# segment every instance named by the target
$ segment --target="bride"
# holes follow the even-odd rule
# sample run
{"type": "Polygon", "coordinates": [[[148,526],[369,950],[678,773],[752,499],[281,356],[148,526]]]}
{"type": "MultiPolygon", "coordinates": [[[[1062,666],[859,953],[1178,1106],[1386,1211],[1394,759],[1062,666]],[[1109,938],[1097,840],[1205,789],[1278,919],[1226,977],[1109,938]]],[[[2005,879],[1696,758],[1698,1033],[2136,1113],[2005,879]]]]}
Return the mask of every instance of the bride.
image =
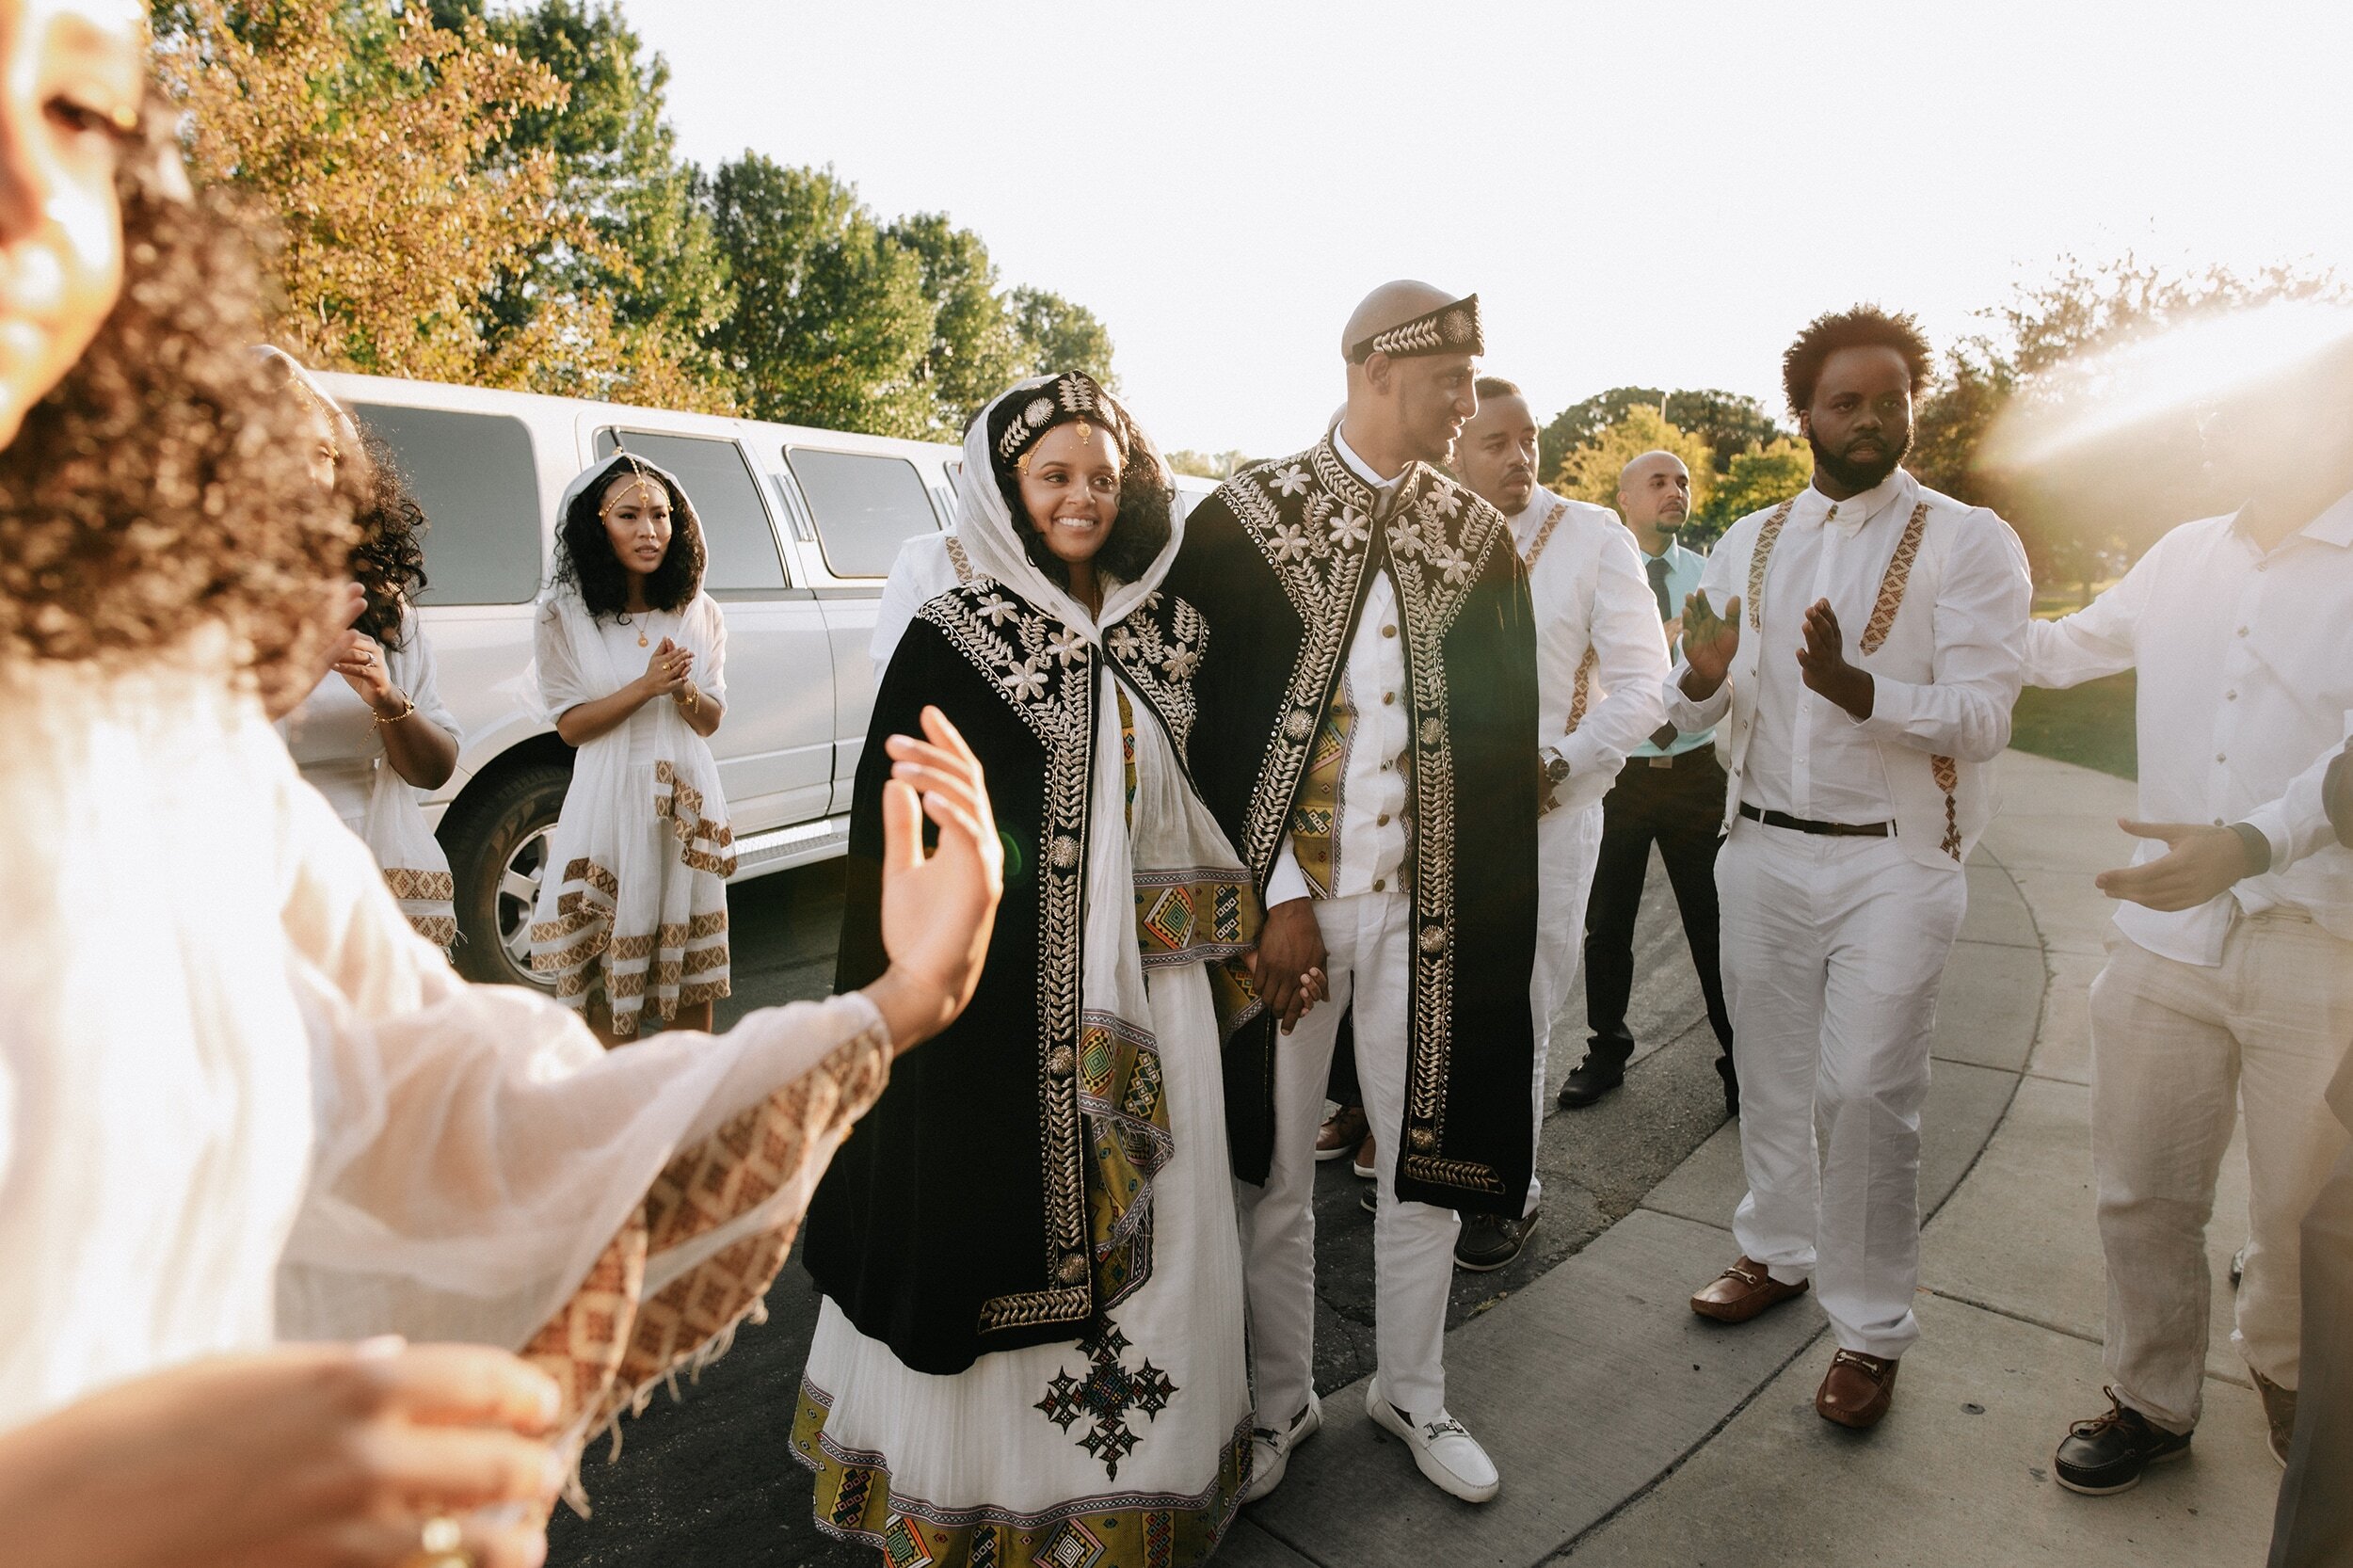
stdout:
{"type": "MultiPolygon", "coordinates": [[[[895,1080],[837,1157],[809,1210],[807,1263],[824,1296],[792,1436],[795,1459],[815,1471],[815,1522],[830,1534],[876,1545],[887,1561],[1195,1563],[1216,1548],[1246,1482],[1251,1454],[1240,1258],[1223,1116],[1220,1039],[1258,1007],[1236,974],[1257,932],[1257,910],[1247,876],[1179,763],[1207,628],[1193,608],[1158,589],[1175,549],[1167,473],[1144,435],[1089,376],[1068,373],[1015,386],[970,425],[959,477],[957,535],[976,575],[924,605],[897,646],[876,696],[874,738],[932,700],[971,739],[1007,839],[1006,896],[972,1007],[895,1080]]],[[[870,748],[857,781],[839,983],[853,985],[879,968],[874,872],[883,762],[870,748]]]]}

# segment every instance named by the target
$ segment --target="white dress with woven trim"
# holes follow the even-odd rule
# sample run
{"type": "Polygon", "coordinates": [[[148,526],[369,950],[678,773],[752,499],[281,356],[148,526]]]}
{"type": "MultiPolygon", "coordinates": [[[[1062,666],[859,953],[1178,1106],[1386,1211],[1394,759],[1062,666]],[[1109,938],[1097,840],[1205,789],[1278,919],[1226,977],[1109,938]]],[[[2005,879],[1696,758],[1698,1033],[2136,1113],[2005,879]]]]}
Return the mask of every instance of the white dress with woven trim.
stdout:
{"type": "MultiPolygon", "coordinates": [[[[666,1021],[678,1010],[730,994],[725,880],[735,871],[733,840],[716,764],[707,741],[688,726],[675,700],[648,700],[621,724],[580,747],[543,873],[531,934],[534,970],[555,984],[559,998],[579,1009],[600,992],[609,1000],[617,1034],[634,1033],[646,1011],[666,1021]]],[[[653,648],[666,636],[695,652],[693,681],[709,697],[724,704],[726,627],[720,607],[705,593],[680,610],[603,621],[590,616],[577,591],[564,587],[541,601],[536,623],[536,680],[550,723],[576,705],[608,696],[643,673],[653,648]]]]}

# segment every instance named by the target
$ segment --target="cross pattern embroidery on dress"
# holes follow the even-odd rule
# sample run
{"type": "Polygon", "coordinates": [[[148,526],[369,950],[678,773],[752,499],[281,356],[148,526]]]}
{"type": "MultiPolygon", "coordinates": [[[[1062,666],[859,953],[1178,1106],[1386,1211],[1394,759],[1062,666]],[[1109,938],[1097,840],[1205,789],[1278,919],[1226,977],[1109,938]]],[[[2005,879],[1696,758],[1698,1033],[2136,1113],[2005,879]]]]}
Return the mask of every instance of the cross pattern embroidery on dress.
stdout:
{"type": "Polygon", "coordinates": [[[1081,1420],[1092,1422],[1087,1431],[1073,1440],[1107,1467],[1107,1479],[1115,1480],[1119,1463],[1142,1441],[1128,1422],[1132,1411],[1155,1418],[1179,1390],[1147,1357],[1132,1371],[1123,1364],[1130,1343],[1116,1324],[1108,1319],[1077,1347],[1090,1360],[1083,1378],[1061,1372],[1050,1382],[1047,1397],[1033,1406],[1067,1433],[1081,1420]]]}

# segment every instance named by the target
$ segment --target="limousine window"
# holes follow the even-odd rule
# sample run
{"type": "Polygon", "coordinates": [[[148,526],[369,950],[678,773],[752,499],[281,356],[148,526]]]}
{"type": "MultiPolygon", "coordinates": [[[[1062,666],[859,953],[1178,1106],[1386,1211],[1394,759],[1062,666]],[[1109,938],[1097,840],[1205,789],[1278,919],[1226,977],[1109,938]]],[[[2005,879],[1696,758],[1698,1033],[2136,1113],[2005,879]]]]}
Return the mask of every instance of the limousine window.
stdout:
{"type": "Polygon", "coordinates": [[[392,448],[415,497],[431,521],[424,541],[428,584],[420,601],[428,604],[494,604],[529,602],[539,587],[541,499],[531,440],[525,424],[511,416],[354,403],[353,415],[392,448]]]}
{"type": "Polygon", "coordinates": [[[792,446],[784,454],[814,517],[827,567],[840,578],[887,578],[902,545],[909,538],[939,530],[928,492],[914,464],[901,458],[792,446]]]}
{"type": "MultiPolygon", "coordinates": [[[[625,430],[621,435],[629,449],[676,474],[692,500],[704,532],[706,555],[705,587],[716,597],[782,589],[787,584],[772,526],[757,482],[736,442],[728,440],[625,430]]],[[[617,450],[613,430],[599,431],[595,447],[600,457],[617,450]]]]}

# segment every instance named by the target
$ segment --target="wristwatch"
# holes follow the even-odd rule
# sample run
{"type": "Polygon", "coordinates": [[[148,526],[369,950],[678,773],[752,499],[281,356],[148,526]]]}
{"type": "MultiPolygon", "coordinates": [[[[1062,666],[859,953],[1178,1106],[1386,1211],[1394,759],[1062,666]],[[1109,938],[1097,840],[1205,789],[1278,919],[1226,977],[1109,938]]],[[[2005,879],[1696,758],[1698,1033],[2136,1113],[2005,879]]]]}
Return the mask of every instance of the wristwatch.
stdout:
{"type": "Polygon", "coordinates": [[[1572,770],[1568,760],[1553,746],[1541,747],[1539,753],[1540,770],[1545,788],[1539,812],[1540,817],[1557,805],[1556,795],[1559,787],[1570,777],[1572,770]]]}

